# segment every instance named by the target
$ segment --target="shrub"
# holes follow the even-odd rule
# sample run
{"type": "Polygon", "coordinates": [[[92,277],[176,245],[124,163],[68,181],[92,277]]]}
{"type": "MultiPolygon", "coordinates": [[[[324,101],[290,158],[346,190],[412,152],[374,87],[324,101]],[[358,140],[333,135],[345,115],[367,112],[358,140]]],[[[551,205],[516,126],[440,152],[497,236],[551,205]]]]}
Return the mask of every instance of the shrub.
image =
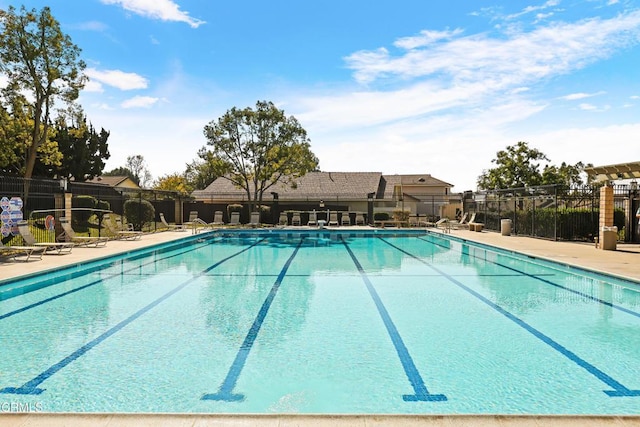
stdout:
{"type": "Polygon", "coordinates": [[[154,221],[155,215],[155,208],[148,200],[131,199],[124,202],[124,214],[128,222],[132,224],[135,230],[141,230],[146,223],[154,221]]]}
{"type": "Polygon", "coordinates": [[[82,208],[82,210],[73,211],[72,218],[72,227],[78,231],[83,232],[88,231],[88,219],[94,214],[93,209],[95,209],[98,203],[95,197],[87,195],[82,195],[78,196],[74,196],[72,202],[72,208],[82,208]]]}
{"type": "Polygon", "coordinates": [[[404,222],[408,221],[410,215],[410,211],[403,210],[399,209],[397,209],[393,211],[393,217],[395,221],[400,221],[404,222]]]}
{"type": "Polygon", "coordinates": [[[385,221],[389,220],[390,217],[388,212],[375,212],[374,215],[374,220],[377,221],[385,221]]]}

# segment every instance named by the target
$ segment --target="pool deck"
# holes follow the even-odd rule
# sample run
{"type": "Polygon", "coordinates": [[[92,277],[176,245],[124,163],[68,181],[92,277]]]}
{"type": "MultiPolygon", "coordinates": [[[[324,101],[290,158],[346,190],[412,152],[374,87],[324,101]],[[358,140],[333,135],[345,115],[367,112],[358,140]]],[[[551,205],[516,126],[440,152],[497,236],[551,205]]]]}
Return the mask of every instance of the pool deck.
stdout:
{"type": "MultiPolygon", "coordinates": [[[[110,427],[131,426],[229,426],[240,427],[345,426],[443,426],[520,426],[524,427],[543,426],[580,427],[603,426],[640,426],[640,416],[550,416],[528,415],[519,416],[505,415],[341,415],[297,415],[279,414],[257,415],[193,414],[73,414],[13,413],[3,410],[4,398],[0,397],[0,426],[48,427],[65,426],[106,426],[110,427]]],[[[504,236],[497,232],[458,230],[451,230],[451,236],[522,253],[539,258],[547,259],[640,282],[640,244],[618,244],[616,251],[599,250],[592,244],[569,242],[558,242],[519,236],[504,236]]],[[[0,261],[0,278],[6,279],[62,267],[93,259],[117,254],[186,237],[191,232],[175,232],[171,231],[144,235],[139,241],[110,241],[105,247],[95,248],[75,247],[70,255],[45,255],[43,259],[26,262],[10,262],[0,261]]],[[[438,232],[442,230],[429,229],[438,232]]]]}

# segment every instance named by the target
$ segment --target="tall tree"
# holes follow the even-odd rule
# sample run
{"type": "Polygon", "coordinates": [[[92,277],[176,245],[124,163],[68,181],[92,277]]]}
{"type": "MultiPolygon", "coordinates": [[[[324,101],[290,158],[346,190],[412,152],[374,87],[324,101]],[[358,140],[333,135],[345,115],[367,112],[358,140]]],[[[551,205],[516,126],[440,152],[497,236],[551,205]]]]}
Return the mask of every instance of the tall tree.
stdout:
{"type": "Polygon", "coordinates": [[[146,161],[142,155],[136,155],[127,157],[126,168],[130,170],[133,174],[133,179],[137,184],[143,188],[150,184],[152,180],[152,176],[148,169],[146,165],[146,161]]]}
{"type": "Polygon", "coordinates": [[[110,133],[102,128],[98,134],[91,123],[87,124],[87,121],[81,110],[76,110],[69,116],[60,115],[55,124],[55,135],[52,139],[57,142],[58,148],[63,155],[63,159],[60,166],[54,169],[54,177],[61,177],[72,178],[76,181],[86,181],[102,174],[105,166],[105,162],[110,156],[107,142],[110,133]]]}
{"type": "MultiPolygon", "coordinates": [[[[24,174],[25,178],[30,178],[33,173],[39,148],[47,141],[49,134],[50,113],[57,100],[67,103],[72,103],[78,98],[79,92],[84,86],[86,78],[82,73],[86,64],[79,58],[80,50],[71,40],[69,36],[63,33],[57,20],[52,16],[49,8],[45,7],[39,12],[34,9],[28,11],[23,5],[18,13],[12,5],[6,11],[0,10],[0,66],[8,81],[5,91],[25,94],[31,105],[32,121],[27,149],[24,174]]],[[[25,200],[28,193],[28,187],[25,187],[25,200]]]]}
{"type": "Polygon", "coordinates": [[[186,165],[185,177],[190,188],[194,190],[203,190],[216,179],[220,176],[219,172],[224,169],[224,162],[213,154],[212,152],[203,147],[198,151],[199,160],[197,159],[186,165]]]}
{"type": "Polygon", "coordinates": [[[318,168],[318,158],[310,151],[310,143],[306,132],[293,116],[287,117],[283,110],[277,109],[273,103],[265,101],[257,101],[255,110],[249,107],[241,110],[234,107],[216,121],[212,121],[203,129],[208,145],[212,147],[212,155],[221,161],[218,167],[218,174],[245,191],[252,211],[255,203],[260,204],[265,191],[279,182],[288,182],[318,168]]]}
{"type": "Polygon", "coordinates": [[[504,150],[498,151],[495,159],[492,160],[497,166],[491,169],[483,171],[482,175],[478,177],[477,184],[479,189],[496,189],[517,188],[529,186],[541,185],[542,179],[540,168],[540,162],[549,160],[545,154],[536,149],[530,148],[526,142],[519,141],[515,146],[509,146],[504,150]]]}

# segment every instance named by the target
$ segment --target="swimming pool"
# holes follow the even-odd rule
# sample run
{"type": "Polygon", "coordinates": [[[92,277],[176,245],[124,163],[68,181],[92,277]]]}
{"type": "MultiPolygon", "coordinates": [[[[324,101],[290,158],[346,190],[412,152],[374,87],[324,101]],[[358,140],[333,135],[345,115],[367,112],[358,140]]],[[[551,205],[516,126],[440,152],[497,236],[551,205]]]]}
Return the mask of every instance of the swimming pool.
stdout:
{"type": "Polygon", "coordinates": [[[0,401],[56,412],[342,413],[467,414],[640,414],[640,288],[637,284],[436,234],[421,232],[297,232],[274,230],[270,232],[214,232],[122,256],[15,281],[0,283],[0,401]]]}

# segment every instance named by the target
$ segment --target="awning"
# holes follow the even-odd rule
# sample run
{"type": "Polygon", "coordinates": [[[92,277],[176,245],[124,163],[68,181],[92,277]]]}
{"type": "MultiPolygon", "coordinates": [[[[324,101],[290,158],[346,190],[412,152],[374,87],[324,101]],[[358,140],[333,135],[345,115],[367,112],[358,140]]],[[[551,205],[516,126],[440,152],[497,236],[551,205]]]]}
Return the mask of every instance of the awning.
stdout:
{"type": "Polygon", "coordinates": [[[608,181],[622,179],[629,179],[640,178],[640,162],[633,162],[629,163],[624,163],[620,164],[603,166],[587,167],[584,170],[588,176],[593,177],[598,181],[608,181]]]}

